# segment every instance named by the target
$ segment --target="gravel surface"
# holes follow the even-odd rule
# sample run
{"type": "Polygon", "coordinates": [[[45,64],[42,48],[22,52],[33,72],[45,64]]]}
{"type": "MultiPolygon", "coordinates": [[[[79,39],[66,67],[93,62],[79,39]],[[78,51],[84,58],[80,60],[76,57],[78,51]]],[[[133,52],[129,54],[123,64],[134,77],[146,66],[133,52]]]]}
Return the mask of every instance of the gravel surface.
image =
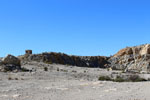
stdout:
{"type": "Polygon", "coordinates": [[[26,63],[23,67],[34,70],[32,71],[34,72],[25,72],[11,73],[13,72],[6,73],[0,72],[0,100],[150,100],[150,97],[149,93],[150,89],[150,82],[123,82],[123,83],[104,81],[98,81],[98,80],[99,75],[108,74],[109,76],[112,72],[105,69],[93,68],[86,68],[71,66],[64,65],[48,64],[33,62],[29,62],[31,63],[26,63]],[[44,67],[48,67],[48,71],[44,71],[44,67]]]}

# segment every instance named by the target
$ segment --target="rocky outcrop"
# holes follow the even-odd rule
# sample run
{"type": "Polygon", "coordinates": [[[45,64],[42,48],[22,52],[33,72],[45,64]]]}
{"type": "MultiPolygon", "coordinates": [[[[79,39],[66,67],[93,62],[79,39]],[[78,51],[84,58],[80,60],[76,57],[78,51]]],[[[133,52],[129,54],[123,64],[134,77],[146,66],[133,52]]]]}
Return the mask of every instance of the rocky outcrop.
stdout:
{"type": "Polygon", "coordinates": [[[114,69],[118,70],[122,70],[124,72],[144,73],[150,73],[150,44],[144,44],[146,45],[142,45],[133,47],[128,47],[121,50],[117,53],[114,55],[110,57],[98,56],[80,56],[68,55],[63,53],[47,52],[39,54],[32,54],[32,50],[27,50],[25,55],[20,56],[17,58],[11,55],[9,55],[6,57],[2,59],[0,57],[0,66],[4,65],[7,69],[7,65],[10,70],[18,69],[22,65],[20,64],[21,62],[32,61],[42,62],[50,64],[54,63],[57,64],[70,65],[82,67],[102,68],[107,68],[110,70],[114,69]],[[16,67],[17,65],[17,68],[16,67]]]}
{"type": "Polygon", "coordinates": [[[16,57],[12,55],[9,55],[5,57],[0,60],[0,71],[9,71],[20,70],[21,68],[21,64],[20,60],[16,57]]]}
{"type": "Polygon", "coordinates": [[[21,66],[20,60],[16,57],[12,55],[8,55],[2,59],[2,63],[6,65],[8,64],[12,64],[16,66],[21,66]]]}
{"type": "Polygon", "coordinates": [[[23,61],[35,61],[49,63],[49,64],[54,63],[59,64],[70,65],[84,67],[97,67],[106,68],[108,64],[107,59],[108,61],[108,57],[96,56],[78,56],[68,55],[63,53],[59,53],[51,52],[50,53],[34,54],[26,55],[26,54],[22,56],[18,57],[23,61]]]}
{"type": "Polygon", "coordinates": [[[142,45],[133,47],[128,47],[121,50],[116,54],[109,59],[110,64],[111,62],[110,66],[112,67],[112,69],[122,70],[126,72],[135,72],[139,73],[137,72],[146,73],[150,73],[150,44],[144,44],[146,45],[142,45]]]}

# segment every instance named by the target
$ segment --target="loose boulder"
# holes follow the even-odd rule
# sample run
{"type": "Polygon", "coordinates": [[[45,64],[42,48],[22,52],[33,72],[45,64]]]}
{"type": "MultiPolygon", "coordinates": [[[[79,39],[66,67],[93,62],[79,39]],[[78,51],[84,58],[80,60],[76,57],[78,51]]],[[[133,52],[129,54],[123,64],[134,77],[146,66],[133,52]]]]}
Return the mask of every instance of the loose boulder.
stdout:
{"type": "Polygon", "coordinates": [[[7,55],[6,57],[2,59],[2,63],[6,65],[9,64],[11,64],[17,66],[21,66],[20,60],[16,57],[12,55],[7,55]]]}
{"type": "Polygon", "coordinates": [[[20,60],[16,57],[12,55],[7,55],[7,56],[3,58],[0,62],[0,71],[4,72],[11,71],[17,71],[21,70],[21,64],[20,60]]]}

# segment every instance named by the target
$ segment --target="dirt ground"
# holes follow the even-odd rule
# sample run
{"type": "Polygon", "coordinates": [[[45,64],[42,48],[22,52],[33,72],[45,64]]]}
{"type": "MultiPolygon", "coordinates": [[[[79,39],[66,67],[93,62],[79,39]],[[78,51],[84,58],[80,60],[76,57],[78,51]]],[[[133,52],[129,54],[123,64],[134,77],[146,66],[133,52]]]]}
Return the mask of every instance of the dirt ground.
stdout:
{"type": "Polygon", "coordinates": [[[31,63],[26,63],[23,67],[34,70],[32,71],[34,72],[22,72],[14,73],[10,72],[6,73],[0,72],[0,100],[150,100],[150,94],[149,96],[150,86],[150,82],[124,82],[122,83],[106,81],[98,81],[98,79],[99,75],[108,74],[108,75],[112,73],[112,72],[105,70],[107,69],[93,68],[85,68],[72,66],[64,65],[48,64],[33,62],[29,62],[31,63]],[[46,71],[46,68],[48,68],[48,71],[46,71]]]}

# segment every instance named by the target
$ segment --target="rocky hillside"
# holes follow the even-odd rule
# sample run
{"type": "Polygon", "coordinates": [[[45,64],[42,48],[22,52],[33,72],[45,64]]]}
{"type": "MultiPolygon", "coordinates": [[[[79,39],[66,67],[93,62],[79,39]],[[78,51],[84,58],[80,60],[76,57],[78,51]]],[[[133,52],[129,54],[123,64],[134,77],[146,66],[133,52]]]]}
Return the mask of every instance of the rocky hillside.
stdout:
{"type": "Polygon", "coordinates": [[[150,44],[144,44],[146,45],[142,45],[133,47],[128,47],[121,50],[117,53],[114,55],[110,57],[96,56],[75,56],[69,55],[62,53],[54,53],[54,52],[38,54],[32,54],[31,55],[32,51],[26,52],[26,54],[22,56],[18,57],[22,60],[20,61],[35,61],[49,63],[49,64],[53,63],[60,64],[77,66],[84,67],[90,67],[111,68],[117,70],[121,70],[125,72],[146,73],[150,73],[150,44]]]}
{"type": "Polygon", "coordinates": [[[38,54],[32,54],[32,50],[26,50],[26,54],[18,57],[17,59],[16,57],[9,55],[4,58],[0,58],[0,66],[4,66],[5,67],[1,67],[0,70],[11,68],[8,70],[20,69],[21,63],[24,62],[32,61],[43,62],[49,64],[55,63],[56,64],[70,65],[82,67],[101,68],[108,68],[117,70],[121,70],[124,72],[144,73],[150,73],[150,44],[144,44],[146,45],[142,45],[133,47],[128,47],[121,50],[117,53],[114,55],[110,57],[98,56],[79,56],[69,55],[62,53],[49,52],[38,54]],[[17,65],[17,69],[16,67],[17,65]]]}
{"type": "Polygon", "coordinates": [[[73,56],[62,53],[58,53],[50,52],[50,53],[34,54],[26,54],[22,56],[18,57],[23,61],[34,61],[43,62],[51,64],[53,63],[66,65],[70,65],[84,67],[95,67],[106,68],[109,63],[108,62],[109,57],[97,56],[73,56]]]}
{"type": "Polygon", "coordinates": [[[116,54],[109,59],[110,64],[111,62],[110,66],[114,69],[123,70],[126,72],[135,72],[139,73],[137,72],[146,73],[150,73],[150,44],[144,44],[146,45],[142,45],[133,47],[128,47],[121,50],[116,54]]]}

